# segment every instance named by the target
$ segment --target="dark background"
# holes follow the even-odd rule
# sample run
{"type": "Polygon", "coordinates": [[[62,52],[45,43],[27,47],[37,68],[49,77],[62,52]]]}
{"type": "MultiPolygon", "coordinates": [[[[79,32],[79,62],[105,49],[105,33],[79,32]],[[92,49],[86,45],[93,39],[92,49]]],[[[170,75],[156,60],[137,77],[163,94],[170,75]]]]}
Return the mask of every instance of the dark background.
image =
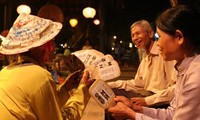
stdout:
{"type": "MultiPolygon", "coordinates": [[[[17,6],[21,4],[26,4],[30,6],[32,10],[31,14],[36,15],[42,6],[49,4],[54,4],[61,8],[63,12],[64,16],[63,26],[64,26],[62,30],[57,37],[56,41],[58,45],[63,43],[67,43],[70,46],[75,50],[81,49],[84,44],[86,39],[90,40],[92,45],[97,49],[105,53],[111,53],[112,51],[111,49],[114,45],[119,43],[119,41],[123,41],[123,46],[128,49],[128,43],[132,42],[131,41],[129,28],[131,24],[136,21],[141,19],[145,19],[149,21],[153,25],[156,18],[161,12],[167,8],[171,7],[170,0],[0,0],[0,31],[6,29],[10,29],[14,21],[18,15],[16,11],[17,6]],[[95,18],[98,18],[101,22],[99,26],[95,26],[92,22],[93,19],[87,19],[82,15],[82,11],[86,6],[90,6],[95,8],[97,12],[95,18]],[[73,29],[68,22],[71,17],[77,18],[79,22],[77,26],[73,29]],[[89,35],[85,35],[88,28],[89,30],[89,35]],[[113,40],[113,36],[116,35],[117,39],[113,40]]],[[[179,0],[179,3],[192,4],[199,9],[200,5],[200,0],[179,0]]]]}

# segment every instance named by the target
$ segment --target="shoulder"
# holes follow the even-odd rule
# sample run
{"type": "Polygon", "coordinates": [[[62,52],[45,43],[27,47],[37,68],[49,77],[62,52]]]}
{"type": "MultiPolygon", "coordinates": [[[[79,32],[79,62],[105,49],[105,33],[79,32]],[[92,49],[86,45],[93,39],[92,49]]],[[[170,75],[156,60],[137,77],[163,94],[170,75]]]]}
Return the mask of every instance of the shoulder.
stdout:
{"type": "Polygon", "coordinates": [[[188,72],[192,71],[191,72],[194,71],[192,72],[199,73],[200,76],[200,55],[197,55],[191,62],[189,67],[188,68],[188,72]]]}
{"type": "Polygon", "coordinates": [[[17,66],[13,68],[7,68],[8,71],[13,74],[13,76],[20,78],[25,81],[26,80],[33,81],[37,82],[37,80],[43,80],[41,81],[47,80],[51,78],[51,73],[49,72],[45,69],[40,66],[29,63],[28,64],[24,64],[17,66]]]}

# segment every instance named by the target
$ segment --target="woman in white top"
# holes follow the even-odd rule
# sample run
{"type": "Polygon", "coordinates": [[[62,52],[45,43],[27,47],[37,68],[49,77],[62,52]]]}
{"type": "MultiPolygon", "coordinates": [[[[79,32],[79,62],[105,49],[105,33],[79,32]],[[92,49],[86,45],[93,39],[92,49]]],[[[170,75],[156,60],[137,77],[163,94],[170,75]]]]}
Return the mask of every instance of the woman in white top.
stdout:
{"type": "Polygon", "coordinates": [[[199,115],[200,107],[200,100],[199,96],[200,90],[200,47],[199,49],[200,44],[200,40],[199,36],[200,32],[200,16],[198,12],[194,9],[190,7],[183,5],[179,5],[168,9],[161,14],[156,20],[157,32],[159,36],[158,42],[159,50],[161,51],[163,58],[167,61],[172,60],[176,60],[177,62],[175,67],[178,72],[177,77],[177,81],[175,91],[175,98],[171,101],[170,106],[166,109],[157,109],[137,106],[132,104],[131,101],[126,98],[121,96],[116,96],[115,100],[117,104],[108,110],[112,115],[115,119],[119,119],[121,120],[127,118],[127,117],[132,120],[200,120],[200,113],[199,115]]]}

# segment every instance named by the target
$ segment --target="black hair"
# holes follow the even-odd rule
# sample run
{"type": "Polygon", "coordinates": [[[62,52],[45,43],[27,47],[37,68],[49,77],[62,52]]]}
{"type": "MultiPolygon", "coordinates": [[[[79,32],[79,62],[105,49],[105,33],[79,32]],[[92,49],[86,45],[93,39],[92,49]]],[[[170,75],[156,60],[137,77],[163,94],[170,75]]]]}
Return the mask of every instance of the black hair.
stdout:
{"type": "Polygon", "coordinates": [[[199,38],[200,32],[200,15],[197,10],[191,7],[184,5],[177,5],[177,6],[170,8],[165,11],[159,16],[158,17],[156,21],[156,26],[161,30],[170,35],[175,35],[176,30],[180,30],[182,32],[184,37],[189,39],[191,44],[195,46],[199,46],[200,44],[200,36],[199,38]]]}

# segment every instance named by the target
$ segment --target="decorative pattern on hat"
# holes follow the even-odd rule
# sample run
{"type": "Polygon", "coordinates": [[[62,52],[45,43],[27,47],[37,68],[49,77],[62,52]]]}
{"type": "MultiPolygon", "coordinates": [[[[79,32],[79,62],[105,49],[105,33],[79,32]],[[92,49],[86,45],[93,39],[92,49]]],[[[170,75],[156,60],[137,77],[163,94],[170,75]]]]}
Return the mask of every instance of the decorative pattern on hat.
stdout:
{"type": "Polygon", "coordinates": [[[0,48],[0,53],[5,54],[16,54],[28,51],[29,49],[40,46],[44,44],[55,37],[58,34],[62,27],[62,24],[57,22],[54,22],[50,20],[42,18],[32,15],[24,14],[20,14],[17,19],[16,19],[5,40],[3,40],[3,41],[0,48]]]}

